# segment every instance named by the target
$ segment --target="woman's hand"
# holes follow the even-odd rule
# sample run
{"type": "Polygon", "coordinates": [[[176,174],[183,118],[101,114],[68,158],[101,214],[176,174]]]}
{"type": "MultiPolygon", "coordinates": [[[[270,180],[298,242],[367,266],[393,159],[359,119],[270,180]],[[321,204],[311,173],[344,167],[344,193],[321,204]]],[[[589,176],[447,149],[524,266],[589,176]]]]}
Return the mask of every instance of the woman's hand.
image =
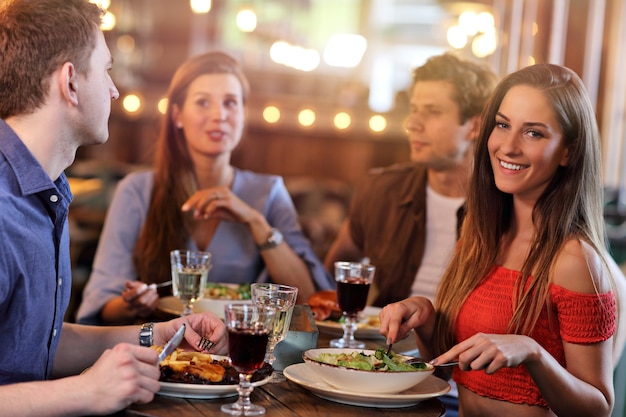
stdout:
{"type": "Polygon", "coordinates": [[[226,354],[227,348],[226,328],[222,320],[212,313],[207,312],[199,314],[194,314],[154,325],[154,344],[163,345],[173,337],[176,332],[183,324],[187,325],[182,346],[188,350],[190,346],[194,350],[200,351],[203,350],[203,342],[202,338],[207,339],[214,344],[207,351],[217,354],[226,354]]]}
{"type": "Polygon", "coordinates": [[[158,306],[159,297],[156,290],[145,283],[138,281],[127,281],[124,289],[121,295],[122,298],[127,305],[132,317],[149,317],[155,311],[158,306]]]}
{"type": "Polygon", "coordinates": [[[417,333],[422,337],[426,334],[429,340],[434,326],[435,314],[435,310],[433,304],[426,297],[411,297],[398,302],[389,304],[383,308],[379,314],[380,322],[380,333],[386,336],[387,343],[394,343],[405,336],[410,330],[415,328],[426,327],[425,331],[422,330],[417,333]]]}
{"type": "MultiPolygon", "coordinates": [[[[235,195],[228,187],[220,186],[200,190],[195,193],[180,207],[183,212],[193,212],[194,219],[198,220],[215,219],[241,223],[246,226],[254,243],[258,247],[265,243],[272,231],[272,227],[262,213],[247,204],[235,195]]],[[[315,288],[308,265],[303,260],[289,245],[287,239],[270,250],[263,250],[259,252],[265,264],[267,271],[273,282],[298,287],[298,303],[304,302],[314,293],[315,288]]]]}
{"type": "Polygon", "coordinates": [[[485,370],[486,374],[491,374],[502,368],[512,367],[538,360],[541,354],[541,348],[537,342],[528,336],[509,334],[490,334],[478,333],[456,345],[433,361],[434,364],[458,360],[460,369],[467,371],[472,370],[485,370]]]}
{"type": "Polygon", "coordinates": [[[248,224],[260,214],[240,199],[227,187],[223,186],[218,186],[197,191],[185,202],[181,208],[183,212],[193,211],[194,220],[204,220],[212,218],[248,224]]]}

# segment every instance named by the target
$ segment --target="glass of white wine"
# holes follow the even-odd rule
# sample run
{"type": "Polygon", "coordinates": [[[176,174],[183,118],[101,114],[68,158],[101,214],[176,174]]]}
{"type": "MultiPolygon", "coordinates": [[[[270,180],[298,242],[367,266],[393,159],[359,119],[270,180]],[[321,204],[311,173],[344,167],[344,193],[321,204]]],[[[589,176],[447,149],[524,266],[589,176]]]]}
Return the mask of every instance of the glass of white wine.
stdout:
{"type": "Polygon", "coordinates": [[[193,304],[198,300],[203,298],[209,271],[211,268],[211,254],[206,252],[187,250],[175,250],[170,252],[172,279],[173,295],[181,300],[184,306],[181,315],[185,316],[193,313],[193,304]]]}
{"type": "MultiPolygon", "coordinates": [[[[286,285],[269,283],[253,283],[251,286],[251,294],[253,303],[259,306],[269,306],[275,310],[275,314],[273,328],[268,342],[265,361],[272,366],[276,358],[274,354],[274,350],[277,344],[285,339],[289,329],[294,307],[296,303],[298,288],[286,285]]],[[[285,377],[280,373],[274,370],[270,382],[280,382],[285,380],[285,377]]]]}

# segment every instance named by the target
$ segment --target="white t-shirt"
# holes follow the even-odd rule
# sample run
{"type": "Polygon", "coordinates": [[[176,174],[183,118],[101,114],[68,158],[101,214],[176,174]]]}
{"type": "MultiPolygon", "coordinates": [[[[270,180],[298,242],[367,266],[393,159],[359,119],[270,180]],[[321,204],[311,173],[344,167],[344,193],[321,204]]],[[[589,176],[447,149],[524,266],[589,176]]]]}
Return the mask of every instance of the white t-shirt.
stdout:
{"type": "Polygon", "coordinates": [[[417,272],[411,291],[412,296],[423,296],[433,301],[437,291],[437,287],[447,266],[457,241],[457,212],[464,202],[465,198],[446,197],[435,192],[431,187],[427,185],[426,194],[426,232],[425,247],[421,265],[417,272]]]}
{"type": "MultiPolygon", "coordinates": [[[[426,212],[426,232],[425,247],[421,265],[417,272],[411,291],[412,296],[424,296],[434,302],[438,285],[450,259],[457,241],[457,212],[466,199],[449,197],[438,194],[431,187],[427,185],[426,212]]],[[[448,395],[454,397],[458,397],[457,385],[450,379],[451,390],[448,395]]]]}

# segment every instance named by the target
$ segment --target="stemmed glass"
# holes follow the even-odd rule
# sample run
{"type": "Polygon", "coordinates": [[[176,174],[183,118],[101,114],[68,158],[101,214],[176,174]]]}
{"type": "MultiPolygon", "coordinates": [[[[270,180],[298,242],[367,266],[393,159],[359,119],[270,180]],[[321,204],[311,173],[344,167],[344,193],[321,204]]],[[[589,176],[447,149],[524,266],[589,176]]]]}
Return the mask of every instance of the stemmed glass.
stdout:
{"type": "Polygon", "coordinates": [[[238,389],[239,397],[238,402],[221,405],[221,411],[233,415],[242,415],[249,416],[265,414],[265,407],[251,403],[250,396],[254,388],[250,382],[254,371],[262,367],[264,363],[265,354],[270,334],[273,327],[275,312],[273,308],[263,307],[248,303],[237,303],[225,305],[225,322],[228,334],[228,351],[231,365],[239,372],[239,384],[238,389]]]}
{"type": "MultiPolygon", "coordinates": [[[[251,295],[253,303],[260,306],[268,306],[272,308],[276,311],[274,322],[267,349],[265,361],[272,366],[276,358],[274,354],[274,350],[277,344],[286,338],[290,323],[298,292],[298,288],[291,286],[279,284],[265,283],[253,283],[251,286],[251,295]]],[[[274,370],[270,382],[280,382],[285,380],[285,377],[280,373],[274,370]]]]}
{"type": "Polygon", "coordinates": [[[337,300],[339,307],[343,312],[344,320],[343,326],[344,334],[340,339],[334,339],[330,341],[330,346],[341,348],[356,348],[358,349],[366,347],[364,343],[355,339],[354,336],[357,326],[357,314],[365,308],[370,285],[374,277],[375,269],[373,265],[351,262],[347,262],[339,261],[334,263],[335,269],[335,279],[337,283],[337,300]]]}
{"type": "Polygon", "coordinates": [[[193,304],[198,300],[203,298],[207,280],[208,273],[211,268],[211,253],[205,252],[186,250],[175,250],[170,252],[173,294],[183,302],[184,307],[181,315],[185,316],[193,313],[193,304]]]}

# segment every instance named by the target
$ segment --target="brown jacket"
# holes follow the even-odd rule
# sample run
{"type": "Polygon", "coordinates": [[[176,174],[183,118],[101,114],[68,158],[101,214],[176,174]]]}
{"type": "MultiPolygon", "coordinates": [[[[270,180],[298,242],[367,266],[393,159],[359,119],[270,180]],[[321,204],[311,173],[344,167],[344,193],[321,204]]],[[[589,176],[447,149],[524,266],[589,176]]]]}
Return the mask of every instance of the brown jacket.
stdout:
{"type": "MultiPolygon", "coordinates": [[[[408,297],[423,256],[425,241],[427,169],[422,166],[409,163],[395,165],[385,168],[372,170],[369,175],[358,187],[351,203],[350,214],[350,233],[353,241],[376,268],[374,283],[370,291],[370,304],[381,307],[408,297]]],[[[459,227],[462,219],[462,209],[457,217],[459,227]]]]}

